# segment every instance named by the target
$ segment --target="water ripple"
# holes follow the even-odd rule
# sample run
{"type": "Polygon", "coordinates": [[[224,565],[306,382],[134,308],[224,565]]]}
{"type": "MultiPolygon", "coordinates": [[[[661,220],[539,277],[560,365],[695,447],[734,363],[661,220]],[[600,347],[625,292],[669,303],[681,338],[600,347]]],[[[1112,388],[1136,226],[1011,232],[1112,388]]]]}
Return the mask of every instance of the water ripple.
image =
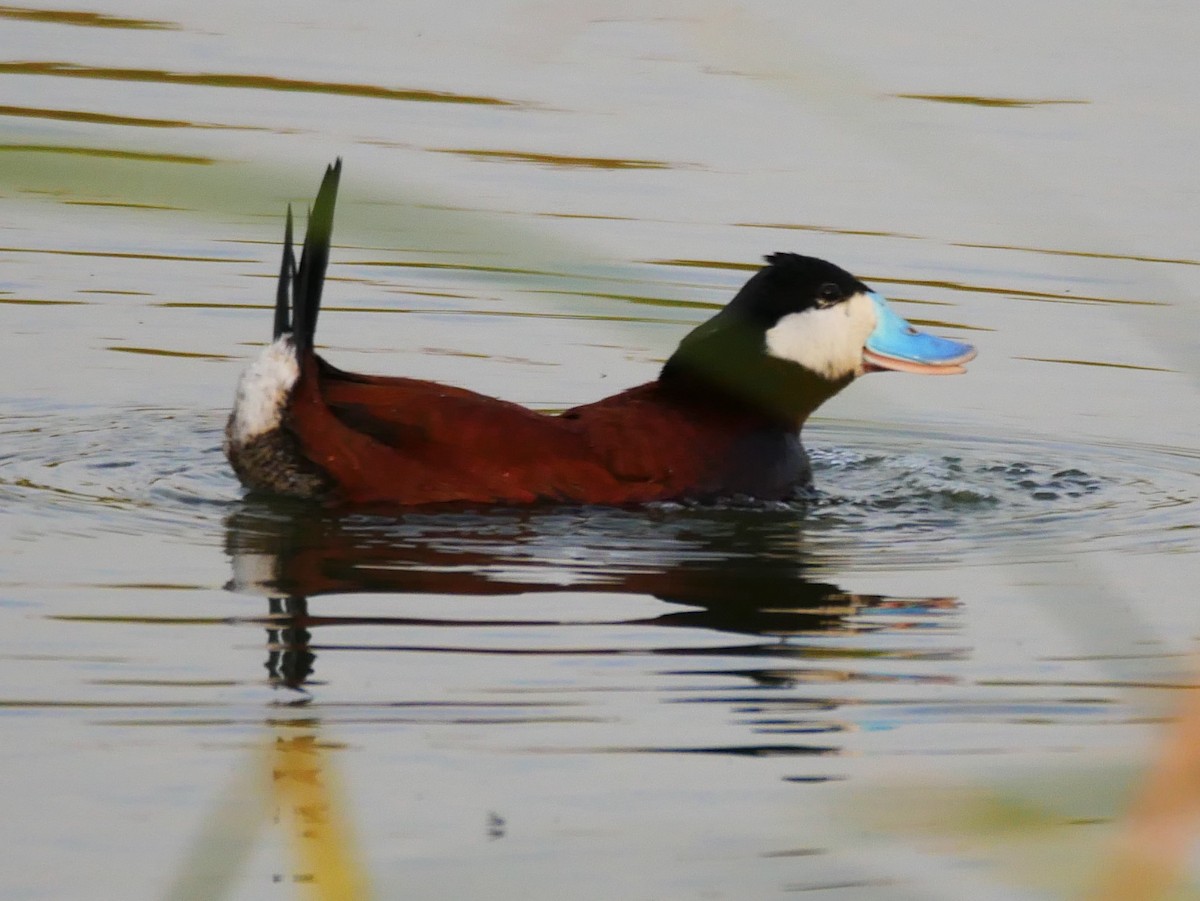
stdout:
{"type": "Polygon", "coordinates": [[[1189,545],[1200,499],[1200,458],[1182,449],[1144,446],[1064,445],[1059,442],[940,434],[841,423],[821,426],[805,433],[821,493],[806,521],[806,536],[821,546],[853,546],[858,562],[869,562],[872,553],[887,550],[876,559],[881,566],[923,565],[960,560],[981,551],[1028,559],[1086,551],[1148,552],[1189,545]]]}
{"type": "MultiPolygon", "coordinates": [[[[1200,499],[1200,457],[1177,448],[1085,445],[920,432],[826,421],[805,431],[819,489],[815,501],[804,505],[751,505],[699,508],[668,505],[646,512],[557,508],[411,513],[402,520],[407,534],[437,547],[448,523],[454,551],[487,550],[487,568],[496,579],[543,581],[551,569],[571,583],[658,566],[664,554],[676,559],[717,559],[738,551],[720,538],[748,527],[773,530],[784,547],[802,534],[806,553],[859,567],[936,566],[1000,550],[1023,560],[1087,550],[1141,552],[1188,547],[1194,539],[1200,499]]],[[[11,414],[0,429],[7,450],[0,457],[0,497],[38,519],[97,513],[96,529],[193,531],[199,519],[216,524],[241,494],[219,450],[224,413],[133,407],[121,410],[32,410],[11,414]]],[[[393,519],[362,514],[348,527],[366,535],[383,524],[382,541],[394,541],[393,519]]]]}

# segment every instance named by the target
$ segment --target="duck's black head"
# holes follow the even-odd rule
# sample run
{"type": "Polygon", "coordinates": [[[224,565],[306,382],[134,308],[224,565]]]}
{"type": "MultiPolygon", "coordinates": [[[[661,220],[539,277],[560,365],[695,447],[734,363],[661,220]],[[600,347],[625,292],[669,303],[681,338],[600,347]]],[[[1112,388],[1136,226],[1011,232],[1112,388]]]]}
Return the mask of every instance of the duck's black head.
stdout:
{"type": "Polygon", "coordinates": [[[757,272],[722,311],[687,335],[664,367],[659,379],[682,390],[715,392],[722,400],[751,405],[772,417],[798,425],[818,406],[864,372],[888,369],[934,374],[958,373],[975,352],[972,346],[918,332],[890,308],[884,298],[848,272],[822,259],[780,252],[767,258],[768,265],[757,272]]]}

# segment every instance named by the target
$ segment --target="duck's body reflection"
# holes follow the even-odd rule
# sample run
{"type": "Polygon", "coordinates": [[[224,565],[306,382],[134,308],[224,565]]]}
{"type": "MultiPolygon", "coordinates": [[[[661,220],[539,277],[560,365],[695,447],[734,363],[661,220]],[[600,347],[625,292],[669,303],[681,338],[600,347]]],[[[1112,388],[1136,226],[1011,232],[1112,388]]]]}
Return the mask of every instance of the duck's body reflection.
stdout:
{"type": "MultiPolygon", "coordinates": [[[[520,595],[542,592],[617,593],[656,598],[680,607],[646,618],[608,620],[607,625],[698,629],[761,638],[678,648],[666,639],[649,651],[658,654],[735,654],[740,657],[770,657],[774,667],[738,671],[762,685],[778,683],[780,658],[805,655],[802,646],[789,653],[786,636],[859,632],[872,627],[861,619],[873,609],[900,608],[918,616],[957,605],[949,598],[900,598],[850,593],[814,576],[816,569],[802,545],[802,513],[793,509],[753,510],[696,509],[645,511],[574,509],[382,516],[333,514],[325,510],[248,501],[228,519],[227,548],[234,564],[233,590],[262,594],[270,598],[270,674],[277,683],[298,689],[310,681],[315,656],[310,646],[311,630],[328,626],[371,625],[387,628],[446,626],[496,627],[571,626],[570,619],[465,620],[394,616],[362,616],[330,610],[312,611],[308,600],[322,595],[379,594],[463,596],[520,595]]],[[[533,647],[504,653],[560,653],[559,649],[533,647]]]]}

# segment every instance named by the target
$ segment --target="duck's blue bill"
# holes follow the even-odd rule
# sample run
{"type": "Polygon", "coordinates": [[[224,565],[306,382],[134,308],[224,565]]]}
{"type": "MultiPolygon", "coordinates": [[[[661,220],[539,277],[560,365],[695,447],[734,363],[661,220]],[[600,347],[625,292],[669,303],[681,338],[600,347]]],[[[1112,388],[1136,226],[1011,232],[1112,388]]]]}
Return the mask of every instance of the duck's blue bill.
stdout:
{"type": "Polygon", "coordinates": [[[972,345],[932,335],[918,330],[892,309],[881,295],[872,291],[870,295],[876,309],[877,323],[864,348],[864,358],[869,368],[895,370],[927,374],[952,374],[966,372],[962,365],[975,357],[976,351],[972,345]]]}

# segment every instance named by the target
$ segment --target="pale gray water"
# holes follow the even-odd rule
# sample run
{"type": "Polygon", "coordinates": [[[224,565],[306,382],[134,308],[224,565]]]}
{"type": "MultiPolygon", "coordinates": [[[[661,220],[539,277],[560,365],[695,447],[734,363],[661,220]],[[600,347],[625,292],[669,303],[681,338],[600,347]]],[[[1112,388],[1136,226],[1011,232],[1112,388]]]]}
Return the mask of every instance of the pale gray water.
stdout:
{"type": "Polygon", "coordinates": [[[109,20],[0,7],[0,310],[4,387],[0,391],[0,599],[4,898],[291,898],[329,875],[301,845],[263,747],[295,747],[343,812],[332,828],[380,898],[1072,897],[1101,869],[1124,791],[1193,674],[1200,454],[1196,442],[1196,66],[1200,14],[1186,3],[1026,5],[617,3],[291,5],[267,14],[237,4],[101,6],[109,20]],[[340,154],[346,166],[320,341],[339,366],[440,379],[549,409],[583,402],[649,378],[686,329],[732,295],[762,254],[783,248],[828,257],[870,281],[908,317],[981,348],[965,378],[869,377],[829,404],[805,432],[822,494],[810,508],[493,511],[333,518],[300,507],[244,501],[218,447],[237,372],[267,337],[284,204],[309,202],[324,165],[340,154]],[[973,809],[998,797],[1022,813],[983,822],[973,809]]]}

